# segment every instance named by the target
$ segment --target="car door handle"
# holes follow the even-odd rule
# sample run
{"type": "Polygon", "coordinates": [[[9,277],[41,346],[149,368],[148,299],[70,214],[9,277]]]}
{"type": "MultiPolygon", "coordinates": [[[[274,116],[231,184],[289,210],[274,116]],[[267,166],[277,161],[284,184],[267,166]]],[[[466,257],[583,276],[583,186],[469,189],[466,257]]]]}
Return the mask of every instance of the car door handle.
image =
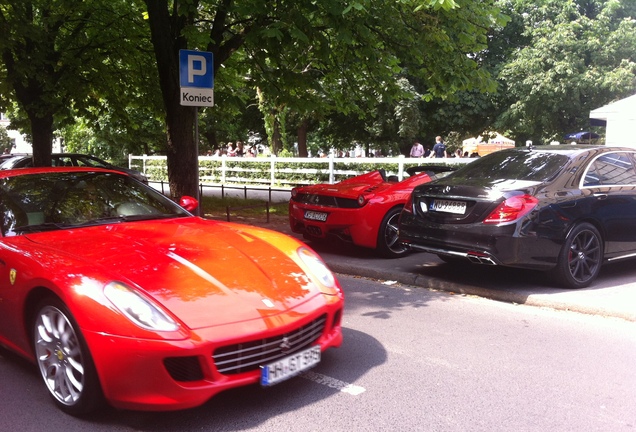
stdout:
{"type": "Polygon", "coordinates": [[[603,200],[607,198],[608,196],[608,194],[606,193],[595,193],[592,195],[600,200],[603,200]]]}

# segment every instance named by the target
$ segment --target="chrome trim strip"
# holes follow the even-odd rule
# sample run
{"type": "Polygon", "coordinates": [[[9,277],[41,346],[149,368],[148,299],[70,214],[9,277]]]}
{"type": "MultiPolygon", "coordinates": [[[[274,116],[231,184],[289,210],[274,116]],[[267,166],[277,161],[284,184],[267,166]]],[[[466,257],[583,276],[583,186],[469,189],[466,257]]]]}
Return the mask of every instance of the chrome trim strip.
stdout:
{"type": "Polygon", "coordinates": [[[607,260],[608,262],[623,259],[636,257],[636,253],[630,253],[632,254],[628,254],[612,258],[610,258],[607,260]]]}

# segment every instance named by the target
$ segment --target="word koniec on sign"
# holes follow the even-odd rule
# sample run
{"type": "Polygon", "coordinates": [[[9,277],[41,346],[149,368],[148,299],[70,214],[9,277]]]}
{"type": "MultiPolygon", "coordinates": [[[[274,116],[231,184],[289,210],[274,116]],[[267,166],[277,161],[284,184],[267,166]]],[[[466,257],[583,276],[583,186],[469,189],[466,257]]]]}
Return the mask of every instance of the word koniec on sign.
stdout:
{"type": "Polygon", "coordinates": [[[187,105],[198,106],[202,105],[209,106],[213,106],[214,102],[213,93],[213,89],[205,89],[181,88],[181,105],[187,105]]]}

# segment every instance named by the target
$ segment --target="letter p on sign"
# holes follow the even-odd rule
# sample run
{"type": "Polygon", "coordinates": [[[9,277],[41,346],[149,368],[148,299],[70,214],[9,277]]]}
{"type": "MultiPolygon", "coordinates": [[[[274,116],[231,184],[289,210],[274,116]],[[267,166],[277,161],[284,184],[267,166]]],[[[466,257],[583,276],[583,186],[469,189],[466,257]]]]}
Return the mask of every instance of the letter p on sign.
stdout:
{"type": "Polygon", "coordinates": [[[193,85],[195,76],[205,76],[207,67],[205,57],[198,55],[188,55],[188,83],[193,85]]]}

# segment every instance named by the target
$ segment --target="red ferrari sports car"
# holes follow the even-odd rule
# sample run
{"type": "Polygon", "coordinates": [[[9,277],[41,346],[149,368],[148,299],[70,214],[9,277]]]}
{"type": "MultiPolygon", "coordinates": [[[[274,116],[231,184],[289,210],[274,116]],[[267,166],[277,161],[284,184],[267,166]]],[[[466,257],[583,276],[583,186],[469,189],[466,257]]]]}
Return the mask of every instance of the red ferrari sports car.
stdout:
{"type": "Polygon", "coordinates": [[[402,256],[409,252],[409,248],[398,241],[397,228],[400,213],[415,186],[440,178],[457,168],[443,165],[409,167],[406,171],[410,176],[399,182],[396,176],[387,176],[383,168],[333,184],[322,184],[297,187],[292,190],[289,205],[290,224],[292,231],[301,234],[308,240],[321,240],[332,236],[359,246],[375,249],[382,256],[393,258],[402,256]]]}
{"type": "Polygon", "coordinates": [[[1,344],[36,363],[48,391],[60,409],[77,416],[98,408],[104,401],[118,408],[146,410],[172,410],[198,406],[224,389],[258,383],[264,386],[274,385],[319,363],[323,350],[341,345],[344,295],[338,282],[317,254],[297,239],[265,229],[204,219],[190,213],[198,204],[194,198],[183,197],[181,206],[126,174],[100,168],[30,168],[0,172],[0,340],[1,344]]]}

